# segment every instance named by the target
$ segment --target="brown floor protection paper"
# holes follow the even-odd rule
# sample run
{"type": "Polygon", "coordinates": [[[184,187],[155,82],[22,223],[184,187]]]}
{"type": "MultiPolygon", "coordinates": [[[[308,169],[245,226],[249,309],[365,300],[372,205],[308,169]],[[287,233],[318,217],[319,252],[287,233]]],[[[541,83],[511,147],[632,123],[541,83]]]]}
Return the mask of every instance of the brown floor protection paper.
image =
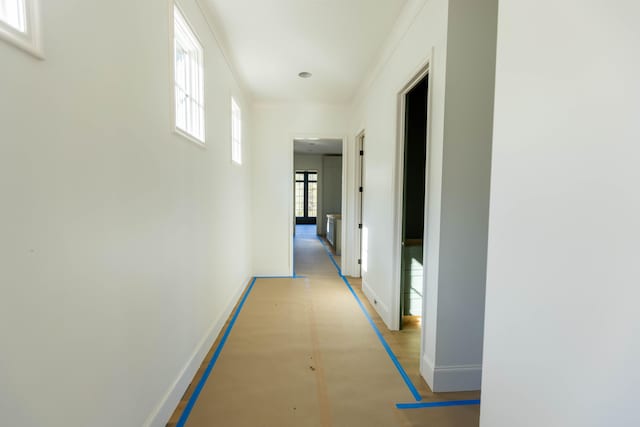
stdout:
{"type": "MultiPolygon", "coordinates": [[[[455,427],[478,426],[478,406],[408,410],[397,410],[394,403],[415,401],[353,296],[338,275],[320,241],[312,236],[297,236],[296,241],[296,273],[307,277],[292,279],[257,279],[218,359],[186,423],[190,427],[233,426],[262,426],[267,427],[290,426],[432,426],[455,427]]],[[[447,400],[444,395],[433,396],[424,383],[418,388],[427,400],[447,400]]]]}

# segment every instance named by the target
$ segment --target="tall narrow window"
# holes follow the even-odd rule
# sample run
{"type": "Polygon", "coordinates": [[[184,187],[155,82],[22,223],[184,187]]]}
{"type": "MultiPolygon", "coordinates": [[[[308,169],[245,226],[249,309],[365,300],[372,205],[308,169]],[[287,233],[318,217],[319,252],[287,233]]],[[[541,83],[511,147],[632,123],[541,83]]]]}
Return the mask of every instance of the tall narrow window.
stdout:
{"type": "Polygon", "coordinates": [[[38,0],[0,0],[0,38],[1,38],[33,54],[38,57],[42,57],[40,39],[38,16],[38,0]]]}
{"type": "Polygon", "coordinates": [[[231,131],[232,153],[232,161],[238,164],[242,164],[242,125],[241,110],[234,98],[231,98],[231,131]]]}
{"type": "Polygon", "coordinates": [[[317,218],[318,175],[317,171],[296,171],[295,178],[295,206],[296,224],[316,224],[317,218]]]}
{"type": "Polygon", "coordinates": [[[174,93],[175,101],[175,126],[176,130],[202,143],[205,141],[203,62],[203,48],[179,8],[174,5],[174,65],[175,89],[174,93]]]}

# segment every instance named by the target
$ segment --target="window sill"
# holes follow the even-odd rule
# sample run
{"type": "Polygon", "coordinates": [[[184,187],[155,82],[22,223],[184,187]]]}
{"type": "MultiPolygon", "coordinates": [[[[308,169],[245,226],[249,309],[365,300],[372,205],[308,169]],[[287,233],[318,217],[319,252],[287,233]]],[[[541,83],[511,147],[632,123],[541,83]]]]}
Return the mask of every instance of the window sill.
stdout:
{"type": "Polygon", "coordinates": [[[178,128],[174,128],[174,133],[178,135],[196,145],[203,149],[207,149],[206,143],[200,140],[185,132],[178,128]]]}
{"type": "Polygon", "coordinates": [[[0,21],[0,39],[17,48],[24,51],[38,59],[43,60],[44,58],[41,44],[38,37],[32,34],[30,35],[19,33],[0,21]]]}

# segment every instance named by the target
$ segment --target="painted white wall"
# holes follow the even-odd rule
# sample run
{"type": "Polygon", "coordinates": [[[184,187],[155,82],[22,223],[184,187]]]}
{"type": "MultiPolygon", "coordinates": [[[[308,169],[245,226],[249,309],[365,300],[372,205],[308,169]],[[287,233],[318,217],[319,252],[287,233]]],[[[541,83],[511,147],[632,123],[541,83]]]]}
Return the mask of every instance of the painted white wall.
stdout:
{"type": "Polygon", "coordinates": [[[324,215],[329,214],[341,214],[342,210],[342,156],[332,155],[334,156],[323,156],[323,189],[322,193],[323,203],[323,211],[324,215]]]}
{"type": "Polygon", "coordinates": [[[551,426],[576,427],[615,426],[628,427],[640,425],[636,394],[639,377],[640,344],[638,302],[640,277],[639,247],[640,235],[640,169],[637,162],[640,155],[640,89],[638,52],[640,4],[634,1],[543,1],[534,3],[500,0],[490,226],[481,425],[486,427],[519,426],[551,426]]]}
{"type": "Polygon", "coordinates": [[[440,209],[439,263],[437,283],[427,282],[426,316],[436,315],[435,324],[431,327],[427,323],[422,371],[434,389],[440,391],[480,389],[481,380],[489,203],[496,39],[498,0],[449,0],[446,89],[442,183],[440,209]]]}
{"type": "MultiPolygon", "coordinates": [[[[429,205],[428,232],[436,242],[439,234],[440,198],[444,120],[444,104],[448,0],[429,0],[417,13],[411,24],[370,85],[361,98],[357,100],[350,123],[350,136],[354,136],[364,129],[366,133],[363,208],[363,225],[368,235],[367,259],[362,261],[368,266],[362,272],[364,291],[372,302],[387,325],[394,330],[398,327],[391,314],[391,307],[399,296],[391,286],[395,272],[391,260],[393,256],[393,246],[395,179],[396,170],[395,163],[398,116],[398,94],[430,58],[432,67],[430,148],[429,205]]],[[[430,280],[437,280],[438,244],[429,249],[430,280]]],[[[353,162],[357,160],[355,147],[351,147],[353,162]]],[[[356,177],[349,175],[350,182],[357,182],[356,177]]]]}
{"type": "Polygon", "coordinates": [[[42,62],[0,41],[0,195],[0,342],[0,411],[3,425],[22,426],[164,426],[204,354],[224,322],[229,309],[250,276],[250,149],[245,145],[243,167],[231,165],[229,97],[233,94],[243,107],[245,144],[249,143],[251,111],[194,0],[181,1],[205,48],[207,145],[204,149],[171,132],[170,2],[152,0],[95,2],[62,1],[41,2],[46,60],[42,62]]]}
{"type": "Polygon", "coordinates": [[[343,138],[347,133],[348,107],[336,105],[320,105],[276,104],[274,105],[255,105],[253,112],[253,126],[252,157],[256,159],[252,167],[253,176],[252,191],[253,226],[252,231],[253,265],[256,275],[290,275],[292,270],[293,196],[293,139],[299,137],[343,138]]]}
{"type": "Polygon", "coordinates": [[[481,373],[485,270],[488,208],[496,18],[497,0],[432,0],[426,2],[358,104],[351,125],[351,135],[366,129],[364,201],[364,227],[368,233],[367,271],[363,271],[363,289],[391,330],[398,328],[400,266],[390,262],[397,253],[394,231],[396,214],[393,202],[401,194],[396,187],[399,178],[396,159],[399,122],[398,94],[426,63],[430,63],[430,112],[425,253],[425,316],[421,365],[422,374],[435,391],[479,389],[481,373]]]}

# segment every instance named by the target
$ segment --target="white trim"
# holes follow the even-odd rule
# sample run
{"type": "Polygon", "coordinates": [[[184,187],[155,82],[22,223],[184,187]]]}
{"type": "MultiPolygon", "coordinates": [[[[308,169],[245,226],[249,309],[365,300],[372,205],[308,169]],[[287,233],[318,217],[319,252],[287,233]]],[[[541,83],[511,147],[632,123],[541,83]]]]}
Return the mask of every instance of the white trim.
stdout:
{"type": "Polygon", "coordinates": [[[373,63],[374,64],[364,76],[351,101],[352,106],[355,108],[363,101],[371,86],[377,78],[406,35],[413,26],[418,16],[422,11],[429,0],[408,0],[402,10],[389,34],[373,63]]]}
{"type": "Polygon", "coordinates": [[[250,278],[246,283],[237,290],[227,305],[224,311],[197,345],[187,363],[180,372],[175,380],[143,424],[144,427],[165,427],[188,387],[193,380],[204,359],[220,334],[227,320],[233,311],[240,298],[249,285],[253,278],[250,278]]]}
{"type": "MultiPolygon", "coordinates": [[[[207,149],[207,147],[206,143],[194,137],[190,134],[186,132],[185,132],[179,128],[174,126],[172,130],[175,134],[193,143],[199,147],[203,149],[207,149]]],[[[175,123],[175,114],[173,119],[175,123]]],[[[175,102],[173,102],[174,107],[175,109],[175,102]]]]}
{"type": "Polygon", "coordinates": [[[39,0],[25,0],[26,18],[26,23],[27,31],[23,33],[0,21],[0,38],[39,59],[44,59],[42,41],[42,37],[40,11],[40,7],[39,0]]]}
{"type": "MultiPolygon", "coordinates": [[[[405,95],[423,78],[428,75],[427,122],[427,132],[425,168],[425,194],[424,217],[425,235],[427,229],[429,188],[430,152],[431,151],[432,93],[433,50],[431,55],[423,61],[419,68],[405,81],[409,81],[398,91],[398,106],[394,184],[395,193],[394,204],[392,270],[392,289],[390,330],[400,330],[401,259],[402,255],[402,227],[403,211],[404,135],[405,125],[404,121],[405,111],[405,95]]],[[[423,295],[425,295],[426,283],[424,276],[427,268],[423,268],[423,295]]],[[[427,239],[423,239],[423,252],[426,256],[427,239]]],[[[425,302],[423,298],[422,315],[425,319],[425,302]]]]}
{"type": "Polygon", "coordinates": [[[482,369],[482,364],[466,365],[436,366],[425,355],[422,359],[422,366],[421,373],[426,380],[433,392],[447,392],[476,391],[481,389],[482,369]]]}
{"type": "Polygon", "coordinates": [[[385,324],[389,327],[390,323],[390,317],[391,313],[388,306],[383,303],[381,298],[375,293],[365,280],[362,280],[362,290],[365,295],[385,324]]]}
{"type": "Polygon", "coordinates": [[[202,0],[194,0],[200,10],[219,49],[231,73],[232,78],[243,94],[243,98],[249,102],[253,101],[253,98],[251,94],[247,89],[246,83],[241,79],[240,75],[237,71],[238,67],[234,64],[236,63],[230,49],[228,47],[228,43],[222,32],[217,29],[222,28],[211,7],[209,2],[202,0]]]}
{"type": "MultiPolygon", "coordinates": [[[[354,277],[362,277],[361,265],[357,263],[361,256],[361,252],[360,237],[363,231],[357,228],[360,221],[360,212],[362,208],[360,204],[360,192],[357,190],[360,185],[360,151],[362,148],[361,142],[365,134],[364,128],[355,137],[352,144],[349,148],[350,155],[348,159],[343,159],[346,165],[350,165],[354,175],[348,175],[351,179],[344,183],[348,185],[344,191],[350,206],[350,218],[348,218],[349,223],[344,224],[343,237],[344,264],[346,268],[344,274],[354,277]]],[[[348,168],[345,173],[349,173],[348,168]]]]}

